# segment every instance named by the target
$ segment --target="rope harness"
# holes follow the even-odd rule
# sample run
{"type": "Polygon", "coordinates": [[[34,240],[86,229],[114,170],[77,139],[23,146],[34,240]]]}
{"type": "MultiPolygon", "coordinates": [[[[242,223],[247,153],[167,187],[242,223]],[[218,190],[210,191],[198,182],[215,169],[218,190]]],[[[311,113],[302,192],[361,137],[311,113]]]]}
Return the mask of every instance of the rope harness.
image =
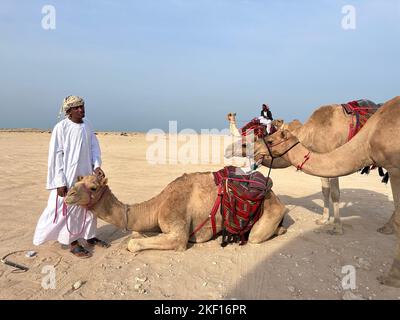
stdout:
{"type": "MultiPolygon", "coordinates": [[[[63,202],[62,207],[62,216],[65,217],[66,221],[66,225],[67,229],[70,234],[70,235],[75,236],[81,235],[82,233],[85,229],[88,210],[91,210],[97,202],[101,199],[108,187],[106,186],[103,187],[100,192],[98,192],[97,196],[83,184],[83,187],[85,191],[88,195],[90,199],[88,205],[84,206],[85,210],[82,226],[77,234],[72,232],[68,222],[68,218],[70,215],[70,213],[68,213],[68,207],[64,200],[63,202]]],[[[53,224],[55,224],[57,220],[58,212],[58,194],[56,195],[55,214],[53,224]]]]}
{"type": "Polygon", "coordinates": [[[216,172],[213,172],[214,177],[214,181],[218,188],[218,193],[217,198],[209,215],[190,235],[190,237],[197,233],[210,219],[214,238],[217,235],[216,214],[219,208],[222,218],[222,241],[221,246],[225,247],[228,243],[240,241],[240,245],[246,244],[246,236],[253,226],[259,219],[263,212],[263,204],[266,194],[272,189],[272,180],[263,176],[260,172],[255,172],[247,175],[239,168],[232,166],[228,166],[216,172]]]}
{"type": "MultiPolygon", "coordinates": [[[[263,139],[263,141],[268,150],[269,154],[269,155],[271,158],[271,164],[269,173],[271,171],[273,160],[276,158],[282,157],[284,155],[288,152],[298,144],[301,143],[298,141],[296,142],[290,147],[285,151],[277,156],[273,156],[272,151],[272,147],[276,146],[289,140],[285,138],[285,139],[282,140],[276,143],[271,145],[269,144],[263,139]]],[[[299,172],[299,170],[301,171],[304,165],[310,158],[311,151],[306,155],[305,154],[304,159],[302,163],[296,166],[296,167],[299,172]]],[[[265,156],[262,157],[262,158],[263,159],[265,156]]]]}

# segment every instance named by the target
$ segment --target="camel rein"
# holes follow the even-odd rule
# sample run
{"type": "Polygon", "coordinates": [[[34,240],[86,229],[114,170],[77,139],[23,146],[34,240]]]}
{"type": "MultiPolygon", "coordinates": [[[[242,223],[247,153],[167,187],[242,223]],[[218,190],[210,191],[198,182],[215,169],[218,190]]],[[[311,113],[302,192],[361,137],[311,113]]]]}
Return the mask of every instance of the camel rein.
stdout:
{"type": "MultiPolygon", "coordinates": [[[[67,205],[64,200],[62,206],[62,216],[65,217],[66,221],[66,226],[68,231],[72,236],[76,236],[81,234],[85,228],[86,222],[87,212],[87,208],[85,208],[85,212],[82,226],[80,230],[80,232],[76,233],[71,232],[71,230],[68,224],[68,217],[70,214],[69,212],[68,214],[68,209],[67,205]]],[[[58,193],[56,197],[55,216],[53,222],[53,224],[55,224],[57,219],[58,209],[58,193]]]]}
{"type": "MultiPolygon", "coordinates": [[[[278,156],[273,156],[272,153],[272,147],[276,146],[282,143],[287,141],[289,139],[283,139],[283,140],[277,143],[270,145],[263,140],[268,150],[270,156],[272,160],[271,161],[271,165],[270,169],[271,169],[273,160],[276,158],[281,157],[287,153],[298,144],[301,143],[298,141],[295,143],[289,148],[281,154],[278,156]]],[[[301,171],[304,165],[310,158],[311,151],[309,151],[304,157],[303,163],[296,165],[297,171],[301,171]]],[[[262,160],[264,157],[263,155],[263,157],[262,160]]]]}

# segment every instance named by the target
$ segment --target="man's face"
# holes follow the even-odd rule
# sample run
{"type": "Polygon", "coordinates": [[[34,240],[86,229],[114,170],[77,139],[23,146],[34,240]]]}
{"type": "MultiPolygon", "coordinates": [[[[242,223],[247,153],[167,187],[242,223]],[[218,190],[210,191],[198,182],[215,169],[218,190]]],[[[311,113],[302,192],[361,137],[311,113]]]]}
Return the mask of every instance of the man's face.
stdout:
{"type": "Polygon", "coordinates": [[[69,114],[72,119],[77,120],[82,120],[85,116],[85,109],[83,105],[82,106],[72,107],[69,110],[69,114]]]}

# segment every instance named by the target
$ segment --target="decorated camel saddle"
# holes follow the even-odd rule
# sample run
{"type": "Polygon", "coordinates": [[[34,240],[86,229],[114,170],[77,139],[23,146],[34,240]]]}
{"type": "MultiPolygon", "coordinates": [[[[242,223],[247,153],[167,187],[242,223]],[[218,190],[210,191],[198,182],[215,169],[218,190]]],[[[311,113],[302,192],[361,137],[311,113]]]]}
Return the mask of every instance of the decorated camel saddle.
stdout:
{"type": "MultiPolygon", "coordinates": [[[[349,127],[348,142],[358,133],[368,120],[383,104],[377,104],[370,100],[364,99],[359,100],[351,101],[345,104],[341,104],[345,113],[351,116],[349,127]]],[[[387,183],[389,179],[388,172],[384,173],[383,169],[379,167],[379,176],[383,177],[382,182],[387,183]]],[[[373,165],[362,168],[361,174],[368,174],[370,170],[377,168],[373,165]]]]}
{"type": "Polygon", "coordinates": [[[240,240],[240,244],[246,243],[246,237],[253,226],[261,216],[263,212],[263,204],[265,197],[272,187],[272,180],[259,172],[254,172],[250,174],[245,174],[240,168],[232,166],[228,166],[214,173],[213,172],[215,184],[219,187],[218,192],[218,197],[220,204],[220,211],[223,218],[222,241],[222,247],[231,242],[236,242],[240,240]]]}
{"type": "Polygon", "coordinates": [[[367,121],[379,108],[383,104],[377,104],[372,101],[365,99],[359,99],[361,100],[356,100],[348,102],[349,103],[342,104],[343,109],[345,113],[352,116],[350,121],[349,128],[349,133],[348,140],[350,140],[357,134],[367,121]]]}
{"type": "MultiPolygon", "coordinates": [[[[253,135],[259,138],[266,137],[264,136],[268,135],[267,128],[266,126],[262,124],[258,118],[254,118],[239,130],[242,136],[245,136],[252,132],[255,134],[253,135]]],[[[271,123],[271,130],[270,134],[271,134],[277,131],[277,128],[273,125],[271,123]]]]}

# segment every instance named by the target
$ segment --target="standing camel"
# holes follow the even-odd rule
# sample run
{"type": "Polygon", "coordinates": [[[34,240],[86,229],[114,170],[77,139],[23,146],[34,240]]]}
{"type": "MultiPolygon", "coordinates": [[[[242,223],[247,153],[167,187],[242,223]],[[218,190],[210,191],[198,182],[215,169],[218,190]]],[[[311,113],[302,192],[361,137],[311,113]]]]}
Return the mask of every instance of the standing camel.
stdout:
{"type": "MultiPolygon", "coordinates": [[[[198,243],[210,240],[214,235],[209,217],[218,194],[218,186],[214,183],[214,175],[210,172],[185,174],[168,184],[161,193],[149,200],[137,204],[127,205],[118,200],[112,193],[107,184],[107,179],[94,176],[79,177],[77,182],[69,191],[64,202],[69,205],[78,205],[89,208],[97,217],[122,229],[133,231],[133,237],[128,244],[128,250],[135,253],[147,249],[172,250],[185,250],[189,241],[198,243]],[[158,236],[134,238],[140,236],[140,232],[159,232],[158,236]],[[194,229],[206,222],[203,227],[194,233],[194,229]]],[[[282,234],[287,230],[280,225],[286,211],[284,206],[271,189],[266,195],[263,204],[263,212],[261,216],[251,229],[248,239],[250,243],[260,243],[267,240],[273,236],[282,234]]],[[[222,216],[218,211],[215,217],[216,227],[216,234],[222,230],[222,216]]]]}
{"type": "Polygon", "coordinates": [[[240,137],[241,135],[238,128],[237,129],[236,120],[236,113],[228,113],[227,116],[228,122],[229,120],[230,128],[229,126],[230,132],[233,136],[240,137]]]}
{"type": "MultiPolygon", "coordinates": [[[[303,145],[314,152],[323,153],[329,152],[341,146],[347,142],[349,138],[349,125],[353,120],[353,116],[345,113],[341,104],[329,104],[321,107],[314,111],[310,118],[303,125],[297,119],[288,124],[284,124],[274,123],[279,128],[283,128],[289,130],[292,135],[296,136],[303,145]]],[[[321,182],[324,206],[322,217],[316,220],[317,225],[326,224],[330,222],[329,204],[331,199],[333,206],[333,227],[329,232],[335,234],[343,234],[343,229],[340,217],[339,206],[340,200],[339,177],[325,178],[321,177],[321,182]]],[[[244,156],[246,153],[246,144],[242,144],[239,140],[240,145],[234,144],[228,147],[225,152],[225,157],[238,156],[244,156]]],[[[275,159],[272,163],[272,168],[285,168],[290,166],[291,164],[281,159],[275,159]]],[[[393,233],[392,226],[388,223],[378,229],[379,232],[387,234],[393,233]]],[[[271,167],[271,160],[266,156],[262,163],[265,166],[271,167]]],[[[378,106],[372,102],[368,101],[369,104],[378,108],[378,106]]],[[[233,128],[235,123],[232,123],[233,128]]]]}
{"type": "Polygon", "coordinates": [[[314,152],[299,142],[299,139],[287,130],[280,130],[274,134],[256,141],[254,147],[256,161],[266,155],[273,157],[281,157],[308,174],[327,178],[348,175],[366,166],[374,165],[388,169],[394,202],[394,211],[388,224],[392,226],[398,239],[397,251],[391,268],[388,274],[379,278],[381,283],[392,286],[400,287],[400,144],[397,140],[400,136],[400,95],[388,101],[372,116],[361,130],[351,141],[332,151],[324,154],[314,152]]]}

